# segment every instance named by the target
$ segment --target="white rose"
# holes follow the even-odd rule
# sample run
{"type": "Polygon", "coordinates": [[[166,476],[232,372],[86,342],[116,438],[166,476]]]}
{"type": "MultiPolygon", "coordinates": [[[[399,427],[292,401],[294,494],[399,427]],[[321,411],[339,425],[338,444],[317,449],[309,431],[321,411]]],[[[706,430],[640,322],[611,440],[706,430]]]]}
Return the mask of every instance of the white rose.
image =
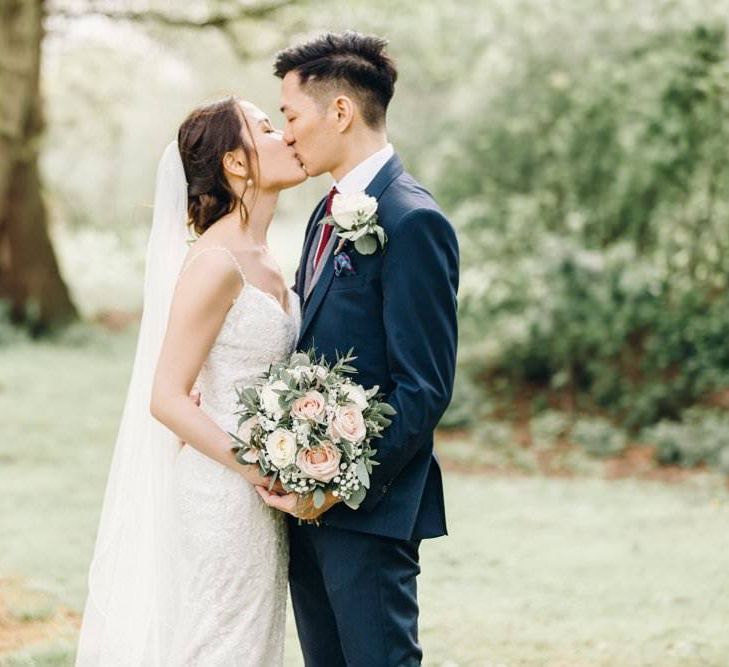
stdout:
{"type": "Polygon", "coordinates": [[[297,366],[290,370],[291,374],[297,382],[301,382],[303,378],[304,379],[309,378],[310,374],[308,366],[297,366]]]}
{"type": "Polygon", "coordinates": [[[357,405],[360,409],[364,410],[368,407],[368,403],[365,390],[362,386],[357,384],[358,385],[342,385],[340,393],[346,397],[348,401],[357,405]]]}
{"type": "Polygon", "coordinates": [[[328,373],[327,369],[321,366],[315,366],[315,374],[316,378],[322,382],[324,382],[328,376],[328,373]]]}
{"type": "Polygon", "coordinates": [[[238,433],[237,434],[240,440],[246,444],[250,444],[252,433],[253,428],[259,425],[258,415],[254,415],[243,422],[238,429],[238,433]]]}
{"type": "Polygon", "coordinates": [[[366,219],[374,215],[377,209],[377,200],[363,192],[357,192],[348,194],[338,194],[333,198],[331,214],[339,226],[346,230],[351,230],[359,219],[366,219]]]}
{"type": "Polygon", "coordinates": [[[280,469],[285,467],[294,463],[296,458],[296,440],[294,434],[285,429],[277,429],[268,436],[266,443],[266,450],[270,458],[273,465],[280,469]]]}
{"type": "Polygon", "coordinates": [[[268,415],[276,419],[280,419],[283,413],[279,403],[280,397],[280,392],[289,388],[283,381],[278,380],[266,385],[261,390],[261,399],[264,409],[268,415]]]}

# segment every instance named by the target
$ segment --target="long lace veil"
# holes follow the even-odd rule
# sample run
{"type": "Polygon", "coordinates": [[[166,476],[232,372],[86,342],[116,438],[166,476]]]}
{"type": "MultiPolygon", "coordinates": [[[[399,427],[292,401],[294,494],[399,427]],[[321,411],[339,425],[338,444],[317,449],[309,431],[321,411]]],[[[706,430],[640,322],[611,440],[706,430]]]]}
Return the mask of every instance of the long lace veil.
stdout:
{"type": "Polygon", "coordinates": [[[165,667],[165,660],[176,618],[176,546],[172,480],[174,462],[180,446],[175,435],[152,417],[149,408],[154,371],[165,332],[174,289],[187,249],[187,183],[176,141],[166,147],[158,166],[152,227],[147,248],[143,313],[131,379],[112,460],[89,578],[89,589],[76,659],[76,667],[123,666],[165,667]]]}

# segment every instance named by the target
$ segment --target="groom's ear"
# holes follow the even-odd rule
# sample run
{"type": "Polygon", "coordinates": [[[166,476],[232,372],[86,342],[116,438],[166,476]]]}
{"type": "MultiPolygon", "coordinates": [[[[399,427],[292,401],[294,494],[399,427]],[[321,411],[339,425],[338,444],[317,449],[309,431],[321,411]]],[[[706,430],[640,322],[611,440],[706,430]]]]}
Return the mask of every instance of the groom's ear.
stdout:
{"type": "Polygon", "coordinates": [[[354,119],[356,107],[352,99],[345,95],[335,97],[332,103],[336,117],[337,130],[341,133],[345,132],[351,125],[354,119]]]}

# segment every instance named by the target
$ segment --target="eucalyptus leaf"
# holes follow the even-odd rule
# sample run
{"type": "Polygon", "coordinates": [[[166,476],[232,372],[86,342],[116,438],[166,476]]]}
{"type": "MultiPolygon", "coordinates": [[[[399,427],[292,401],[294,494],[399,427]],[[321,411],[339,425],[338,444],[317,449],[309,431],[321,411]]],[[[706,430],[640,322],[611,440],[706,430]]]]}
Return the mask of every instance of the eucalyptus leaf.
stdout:
{"type": "Polygon", "coordinates": [[[324,491],[318,486],[313,493],[313,503],[315,508],[318,509],[324,505],[326,498],[324,491]]]}
{"type": "Polygon", "coordinates": [[[366,496],[368,490],[361,486],[351,494],[350,498],[344,501],[346,505],[352,509],[358,509],[360,505],[366,496]]]}
{"type": "Polygon", "coordinates": [[[263,450],[259,451],[259,465],[264,474],[268,474],[270,471],[270,467],[265,457],[263,450]]]}
{"type": "Polygon", "coordinates": [[[383,402],[378,404],[378,408],[383,415],[393,416],[397,414],[397,412],[389,403],[383,402]]]}
{"type": "Polygon", "coordinates": [[[377,243],[376,239],[371,236],[365,236],[358,239],[354,242],[355,248],[360,254],[365,255],[370,255],[374,253],[377,249],[377,243]]]}
{"type": "Polygon", "coordinates": [[[364,488],[369,489],[370,485],[370,480],[369,475],[365,461],[360,459],[357,464],[356,471],[357,477],[361,484],[364,488]]]}
{"type": "Polygon", "coordinates": [[[340,446],[344,451],[347,458],[351,460],[353,458],[354,452],[352,444],[345,440],[341,440],[340,446]]]}
{"type": "Polygon", "coordinates": [[[241,444],[242,445],[247,446],[247,443],[246,443],[242,440],[235,434],[231,432],[227,432],[236,442],[241,444]]]}

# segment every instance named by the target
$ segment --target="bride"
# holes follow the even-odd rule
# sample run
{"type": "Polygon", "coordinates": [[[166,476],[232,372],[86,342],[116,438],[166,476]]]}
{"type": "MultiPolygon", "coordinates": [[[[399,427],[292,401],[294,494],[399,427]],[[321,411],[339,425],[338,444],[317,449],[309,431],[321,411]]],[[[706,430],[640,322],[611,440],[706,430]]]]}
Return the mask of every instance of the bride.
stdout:
{"type": "Polygon", "coordinates": [[[281,665],[283,657],[288,552],[283,516],[265,505],[254,488],[267,482],[254,467],[236,463],[227,431],[236,430],[235,387],[253,383],[268,367],[294,351],[300,325],[299,297],[287,288],[279,267],[268,252],[266,236],[280,191],[306,180],[305,170],[266,116],[252,104],[229,98],[193,111],[179,128],[178,139],[166,148],[158,169],[153,223],[147,252],[143,314],[133,372],[112,462],[89,579],[89,590],[76,660],[77,667],[281,665]],[[188,224],[199,237],[188,250],[188,224]],[[194,384],[201,394],[200,406],[190,395],[194,384]]]}

